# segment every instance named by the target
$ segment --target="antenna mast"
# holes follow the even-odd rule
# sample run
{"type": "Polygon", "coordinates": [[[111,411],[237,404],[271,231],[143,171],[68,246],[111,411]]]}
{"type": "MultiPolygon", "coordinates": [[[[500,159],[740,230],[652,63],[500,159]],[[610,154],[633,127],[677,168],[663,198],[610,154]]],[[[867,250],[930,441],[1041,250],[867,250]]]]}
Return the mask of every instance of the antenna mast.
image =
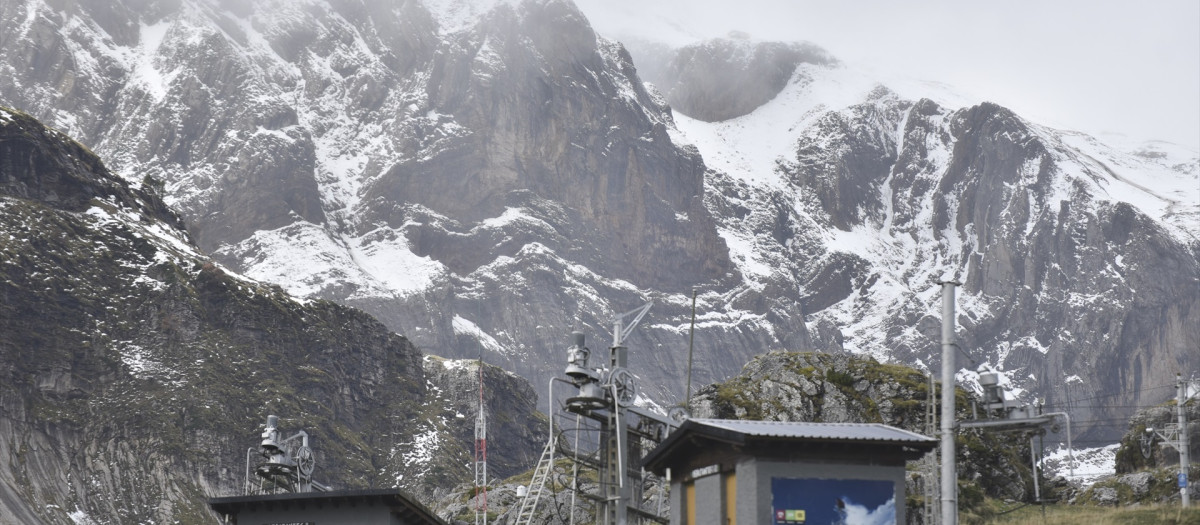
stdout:
{"type": "Polygon", "coordinates": [[[478,394],[477,417],[475,423],[475,486],[476,492],[475,525],[487,525],[487,474],[486,429],[487,425],[486,416],[486,409],[483,396],[483,375],[484,365],[482,359],[482,353],[480,353],[479,361],[478,394]]]}

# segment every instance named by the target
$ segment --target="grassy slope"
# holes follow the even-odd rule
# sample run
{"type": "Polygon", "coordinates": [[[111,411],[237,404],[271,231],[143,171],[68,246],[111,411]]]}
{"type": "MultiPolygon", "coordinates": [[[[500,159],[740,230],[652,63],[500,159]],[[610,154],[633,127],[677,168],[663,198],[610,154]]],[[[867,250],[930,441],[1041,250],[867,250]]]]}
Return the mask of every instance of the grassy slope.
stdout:
{"type": "Polygon", "coordinates": [[[1046,507],[1034,506],[1023,507],[1010,513],[996,516],[977,522],[987,524],[1036,525],[1171,525],[1200,525],[1200,507],[1193,506],[1185,511],[1178,506],[1156,506],[1113,508],[1065,505],[1047,505],[1046,507]]]}

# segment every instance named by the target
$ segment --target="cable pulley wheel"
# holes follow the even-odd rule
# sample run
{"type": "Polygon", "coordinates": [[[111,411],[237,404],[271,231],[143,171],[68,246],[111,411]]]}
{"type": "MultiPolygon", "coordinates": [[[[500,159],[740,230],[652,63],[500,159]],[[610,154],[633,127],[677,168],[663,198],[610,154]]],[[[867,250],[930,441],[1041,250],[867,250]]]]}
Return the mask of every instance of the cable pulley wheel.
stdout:
{"type": "Polygon", "coordinates": [[[635,401],[637,393],[634,374],[624,368],[615,368],[609,375],[607,383],[610,388],[614,388],[615,401],[619,406],[626,407],[630,406],[635,401]]]}
{"type": "Polygon", "coordinates": [[[311,449],[306,446],[302,446],[296,451],[295,460],[299,471],[303,476],[307,477],[311,475],[315,466],[315,458],[311,449]]]}

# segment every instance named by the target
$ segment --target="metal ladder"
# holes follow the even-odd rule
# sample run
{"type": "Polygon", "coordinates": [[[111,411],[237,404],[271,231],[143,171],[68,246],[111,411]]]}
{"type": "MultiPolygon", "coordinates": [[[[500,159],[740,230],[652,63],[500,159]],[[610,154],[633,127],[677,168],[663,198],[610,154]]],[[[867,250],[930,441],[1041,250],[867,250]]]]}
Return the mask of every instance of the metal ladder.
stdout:
{"type": "Polygon", "coordinates": [[[518,525],[528,525],[532,522],[538,502],[544,489],[545,484],[553,464],[553,453],[556,441],[552,433],[534,471],[527,494],[523,500],[515,522],[518,525]]]}

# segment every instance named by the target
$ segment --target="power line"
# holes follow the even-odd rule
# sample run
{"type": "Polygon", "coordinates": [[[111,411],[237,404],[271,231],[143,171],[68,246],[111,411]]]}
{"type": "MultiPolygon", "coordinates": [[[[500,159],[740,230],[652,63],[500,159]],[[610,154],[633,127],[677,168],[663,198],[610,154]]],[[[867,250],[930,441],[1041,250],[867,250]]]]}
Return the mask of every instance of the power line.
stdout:
{"type": "MultiPolygon", "coordinates": [[[[1072,440],[1072,445],[1085,444],[1097,444],[1116,445],[1121,443],[1109,440],[1105,440],[1095,439],[1093,440],[1072,440]]],[[[1061,440],[1048,440],[1044,442],[1047,444],[1065,444],[1068,442],[1061,440]]]]}
{"type": "Polygon", "coordinates": [[[1169,388],[1175,388],[1174,383],[1169,385],[1162,385],[1149,387],[1138,390],[1117,392],[1109,394],[1104,394],[1087,398],[1073,399],[1072,402],[1093,400],[1119,396],[1134,393],[1140,393],[1169,388]]]}
{"type": "Polygon", "coordinates": [[[1118,418],[1099,418],[1101,419],[1077,420],[1073,420],[1077,423],[1102,423],[1123,424],[1127,424],[1130,422],[1128,419],[1118,418]]]}
{"type": "Polygon", "coordinates": [[[1063,406],[1057,406],[1047,405],[1048,407],[1059,408],[1147,408],[1166,407],[1162,404],[1154,404],[1152,405],[1073,405],[1069,407],[1063,406]]]}

